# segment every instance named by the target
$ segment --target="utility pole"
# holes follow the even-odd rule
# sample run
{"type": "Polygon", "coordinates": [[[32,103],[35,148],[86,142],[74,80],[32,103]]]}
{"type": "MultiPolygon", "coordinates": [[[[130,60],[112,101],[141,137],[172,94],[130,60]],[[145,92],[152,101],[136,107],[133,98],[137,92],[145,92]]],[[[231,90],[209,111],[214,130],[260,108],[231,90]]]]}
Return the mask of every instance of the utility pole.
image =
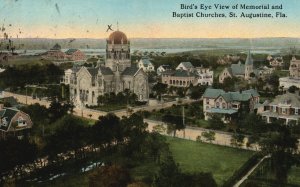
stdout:
{"type": "Polygon", "coordinates": [[[26,91],[25,102],[27,106],[27,85],[25,87],[26,89],[26,91]]]}
{"type": "Polygon", "coordinates": [[[183,130],[183,135],[185,139],[185,117],[184,106],[182,106],[182,121],[184,129],[183,130]]]}

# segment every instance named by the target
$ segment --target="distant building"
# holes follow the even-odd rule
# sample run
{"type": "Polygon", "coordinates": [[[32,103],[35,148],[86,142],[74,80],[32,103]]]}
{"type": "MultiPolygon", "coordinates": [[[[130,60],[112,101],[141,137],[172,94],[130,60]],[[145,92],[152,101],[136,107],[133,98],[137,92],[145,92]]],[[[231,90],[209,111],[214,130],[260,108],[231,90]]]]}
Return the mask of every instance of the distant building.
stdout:
{"type": "Polygon", "coordinates": [[[197,84],[204,85],[212,85],[213,83],[213,70],[212,72],[209,68],[197,67],[196,66],[197,78],[197,84]]]}
{"type": "Polygon", "coordinates": [[[192,83],[192,85],[196,85],[197,84],[197,80],[196,79],[197,75],[195,73],[184,70],[180,69],[182,70],[167,70],[161,73],[162,84],[163,83],[169,85],[167,86],[182,87],[189,87],[192,83]]]}
{"type": "Polygon", "coordinates": [[[31,120],[29,115],[19,110],[12,108],[5,108],[2,103],[1,105],[0,103],[0,119],[1,117],[0,124],[0,128],[1,138],[5,138],[8,136],[17,136],[21,138],[27,133],[29,129],[31,129],[33,124],[31,120]]]}
{"type": "Polygon", "coordinates": [[[78,49],[69,49],[65,52],[64,53],[61,49],[61,47],[59,44],[55,44],[51,49],[42,55],[42,58],[49,60],[58,61],[66,61],[64,60],[71,61],[81,61],[85,60],[85,54],[78,49]]]}
{"type": "Polygon", "coordinates": [[[238,64],[230,64],[232,65],[228,68],[226,68],[220,73],[219,78],[219,82],[222,83],[224,82],[225,78],[230,77],[230,78],[234,77],[238,77],[242,78],[246,80],[249,80],[254,72],[253,65],[253,60],[250,51],[249,51],[246,59],[245,64],[241,64],[240,60],[238,64]]]}
{"type": "Polygon", "coordinates": [[[269,55],[267,58],[268,62],[269,60],[269,65],[272,67],[278,68],[283,67],[284,63],[283,58],[282,56],[273,56],[269,55]]]}
{"type": "Polygon", "coordinates": [[[66,55],[65,53],[61,51],[61,47],[60,45],[56,43],[51,49],[44,54],[43,53],[42,58],[49,60],[53,60],[62,61],[66,59],[66,55]]]}
{"type": "Polygon", "coordinates": [[[194,71],[194,66],[190,63],[192,62],[181,62],[176,68],[176,70],[181,70],[190,71],[190,72],[194,71]]]}
{"type": "Polygon", "coordinates": [[[144,57],[142,58],[141,58],[137,65],[139,67],[137,68],[142,68],[144,72],[154,72],[155,70],[154,66],[151,62],[149,58],[145,57],[144,57]]]}
{"type": "Polygon", "coordinates": [[[167,86],[183,87],[187,87],[191,85],[195,86],[200,84],[201,85],[212,85],[213,81],[213,72],[212,70],[211,72],[209,68],[198,67],[194,67],[190,62],[181,62],[176,68],[176,70],[166,70],[161,72],[162,83],[167,84],[169,85],[167,86]]]}
{"type": "Polygon", "coordinates": [[[253,66],[253,59],[249,50],[245,63],[246,64],[242,64],[240,61],[236,64],[231,64],[231,66],[227,68],[226,68],[220,73],[219,78],[219,83],[223,83],[225,79],[229,77],[230,78],[236,77],[239,78],[246,80],[248,80],[252,78],[260,78],[264,79],[271,75],[275,69],[266,67],[266,66],[255,69],[253,66]]]}
{"type": "Polygon", "coordinates": [[[162,65],[158,67],[156,71],[157,73],[157,75],[161,75],[161,73],[167,70],[171,70],[170,66],[168,65],[162,65]]]}
{"type": "Polygon", "coordinates": [[[65,52],[67,60],[76,61],[81,61],[85,60],[86,57],[85,54],[78,49],[70,49],[65,52]]]}
{"type": "Polygon", "coordinates": [[[270,123],[274,120],[283,120],[286,125],[290,122],[298,122],[300,118],[300,98],[299,93],[287,93],[283,95],[278,95],[273,101],[264,106],[264,111],[259,114],[262,116],[269,123],[270,123]]]}
{"type": "Polygon", "coordinates": [[[296,87],[300,88],[300,60],[297,60],[294,56],[290,62],[289,73],[289,77],[285,77],[279,78],[280,86],[286,89],[287,89],[292,86],[296,86],[296,87]]]}
{"type": "Polygon", "coordinates": [[[249,111],[254,111],[254,109],[255,105],[259,103],[259,95],[257,91],[253,89],[243,91],[239,92],[225,92],[225,91],[221,89],[217,89],[207,88],[204,93],[203,96],[203,108],[205,119],[205,121],[209,119],[211,115],[216,114],[222,115],[225,122],[231,119],[231,115],[237,113],[239,109],[244,107],[242,106],[246,101],[247,103],[245,106],[249,107],[249,111]]]}

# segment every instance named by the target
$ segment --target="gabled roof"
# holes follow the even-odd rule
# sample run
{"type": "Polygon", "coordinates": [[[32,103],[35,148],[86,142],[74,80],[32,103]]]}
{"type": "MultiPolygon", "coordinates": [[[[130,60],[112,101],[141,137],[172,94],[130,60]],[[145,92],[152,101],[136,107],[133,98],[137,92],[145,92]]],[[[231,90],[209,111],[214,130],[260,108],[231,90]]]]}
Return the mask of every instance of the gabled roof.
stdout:
{"type": "Polygon", "coordinates": [[[96,76],[98,73],[98,68],[87,68],[88,72],[90,73],[92,77],[96,76]]]}
{"type": "Polygon", "coordinates": [[[225,91],[221,89],[217,89],[207,88],[204,93],[203,96],[203,97],[210,98],[217,98],[220,94],[225,93],[225,91]]]}
{"type": "Polygon", "coordinates": [[[12,119],[19,111],[19,110],[8,108],[4,108],[4,109],[0,111],[0,116],[2,121],[3,118],[6,118],[7,124],[6,126],[2,125],[0,126],[0,130],[7,131],[9,127],[10,123],[12,119]]]}
{"type": "Polygon", "coordinates": [[[139,61],[142,62],[144,66],[152,65],[152,64],[149,58],[143,58],[139,61]]]}
{"type": "Polygon", "coordinates": [[[242,93],[249,93],[253,95],[253,97],[258,97],[259,96],[259,92],[258,94],[257,90],[253,89],[249,89],[249,90],[242,91],[242,93]]]}
{"type": "Polygon", "coordinates": [[[112,71],[109,67],[101,66],[100,65],[99,70],[103,75],[113,75],[113,72],[112,71]]]}
{"type": "Polygon", "coordinates": [[[245,73],[245,65],[240,63],[240,62],[237,64],[231,64],[231,67],[227,69],[231,69],[230,70],[233,75],[244,75],[245,73]]]}
{"type": "Polygon", "coordinates": [[[65,52],[67,55],[71,55],[75,52],[79,50],[78,49],[69,49],[65,52]]]}
{"type": "Polygon", "coordinates": [[[134,76],[139,69],[140,68],[138,68],[135,66],[130,66],[132,67],[127,67],[122,73],[122,75],[129,75],[134,76]]]}
{"type": "Polygon", "coordinates": [[[285,94],[276,96],[274,100],[270,103],[268,104],[271,105],[286,104],[291,106],[294,107],[299,107],[300,109],[300,96],[296,94],[291,93],[287,93],[285,94]]]}
{"type": "Polygon", "coordinates": [[[57,43],[50,49],[53,50],[61,50],[61,46],[57,43]]]}
{"type": "Polygon", "coordinates": [[[192,62],[181,62],[177,67],[181,64],[188,69],[193,68],[195,67],[190,63],[192,62]]]}
{"type": "Polygon", "coordinates": [[[216,99],[219,97],[223,97],[226,102],[237,101],[247,101],[252,98],[250,97],[255,97],[259,96],[259,95],[256,90],[253,89],[247,90],[240,92],[229,92],[225,93],[225,91],[221,89],[216,89],[208,88],[205,90],[205,94],[204,92],[203,97],[208,98],[212,98],[216,99]]]}

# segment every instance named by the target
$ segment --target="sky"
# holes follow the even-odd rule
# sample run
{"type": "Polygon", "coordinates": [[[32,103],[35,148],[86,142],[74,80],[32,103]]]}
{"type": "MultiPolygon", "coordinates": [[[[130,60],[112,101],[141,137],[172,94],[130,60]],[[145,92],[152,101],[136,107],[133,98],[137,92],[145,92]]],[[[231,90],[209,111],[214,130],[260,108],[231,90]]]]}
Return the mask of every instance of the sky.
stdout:
{"type": "MultiPolygon", "coordinates": [[[[0,27],[4,26],[9,36],[23,38],[107,38],[111,32],[106,32],[107,26],[111,24],[114,30],[118,29],[124,32],[130,38],[246,38],[269,37],[300,37],[300,0],[0,0],[0,27]],[[265,10],[265,12],[272,12],[275,16],[275,12],[283,12],[288,16],[285,18],[261,18],[257,19],[241,18],[185,18],[181,19],[172,17],[173,12],[183,13],[188,12],[197,12],[210,13],[216,10],[203,11],[205,10],[184,10],[180,9],[180,4],[187,4],[203,4],[207,5],[222,4],[231,6],[238,4],[259,5],[263,4],[278,5],[282,4],[284,10],[265,10]]],[[[231,10],[220,10],[217,12],[228,14],[231,10]]],[[[246,11],[247,12],[259,13],[263,10],[246,11]]],[[[240,10],[236,10],[238,16],[241,12],[240,10]]],[[[2,38],[3,33],[0,33],[2,38]]]]}

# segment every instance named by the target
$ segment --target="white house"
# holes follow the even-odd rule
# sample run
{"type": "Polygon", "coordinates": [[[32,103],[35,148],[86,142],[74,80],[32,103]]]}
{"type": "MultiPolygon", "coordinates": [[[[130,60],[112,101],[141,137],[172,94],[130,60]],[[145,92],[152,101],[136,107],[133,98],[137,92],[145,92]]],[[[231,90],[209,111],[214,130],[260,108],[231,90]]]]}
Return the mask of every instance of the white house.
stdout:
{"type": "Polygon", "coordinates": [[[287,89],[292,86],[296,86],[296,87],[300,88],[300,60],[297,60],[294,56],[290,62],[289,73],[289,77],[285,77],[279,78],[280,85],[279,86],[284,88],[287,89]]]}
{"type": "Polygon", "coordinates": [[[149,58],[142,58],[138,63],[138,68],[142,68],[144,72],[151,72],[155,71],[154,65],[150,62],[149,58]]]}
{"type": "Polygon", "coordinates": [[[212,72],[209,68],[197,67],[196,66],[197,76],[197,83],[201,85],[212,85],[213,83],[213,70],[212,72]]]}
{"type": "Polygon", "coordinates": [[[157,71],[157,75],[161,75],[161,73],[167,70],[170,70],[171,69],[169,65],[162,65],[158,67],[156,71],[157,71]]]}

